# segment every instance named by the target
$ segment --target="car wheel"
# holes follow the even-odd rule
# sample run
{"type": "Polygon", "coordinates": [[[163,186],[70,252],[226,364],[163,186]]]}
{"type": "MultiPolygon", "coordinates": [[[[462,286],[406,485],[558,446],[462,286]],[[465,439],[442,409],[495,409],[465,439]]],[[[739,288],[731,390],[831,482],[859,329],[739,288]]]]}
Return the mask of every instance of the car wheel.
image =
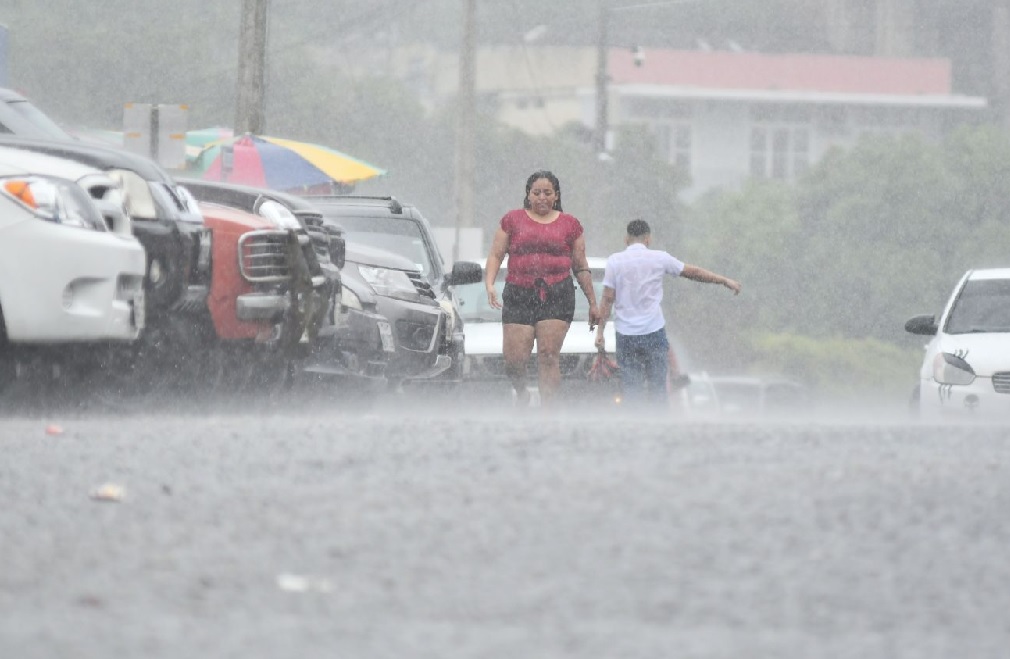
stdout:
{"type": "Polygon", "coordinates": [[[17,365],[12,351],[7,341],[4,316],[2,308],[0,308],[0,395],[11,388],[16,377],[17,373],[17,365]]]}
{"type": "Polygon", "coordinates": [[[12,356],[6,346],[0,343],[0,396],[10,389],[16,377],[16,364],[12,356]]]}

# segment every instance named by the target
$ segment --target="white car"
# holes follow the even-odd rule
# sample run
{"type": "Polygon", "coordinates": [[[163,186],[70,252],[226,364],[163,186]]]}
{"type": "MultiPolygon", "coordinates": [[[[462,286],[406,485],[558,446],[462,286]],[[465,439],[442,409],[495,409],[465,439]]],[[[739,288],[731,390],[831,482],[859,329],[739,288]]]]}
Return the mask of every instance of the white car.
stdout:
{"type": "Polygon", "coordinates": [[[1010,420],[1010,268],[969,270],[959,281],[938,321],[931,315],[916,316],[906,322],[905,330],[913,334],[931,336],[920,371],[919,383],[911,401],[924,418],[931,419],[973,416],[1010,420]]]}
{"type": "MultiPolygon", "coordinates": [[[[506,380],[502,351],[503,335],[501,311],[490,307],[483,281],[456,287],[465,336],[464,379],[470,381],[485,381],[506,380]]],[[[567,381],[588,382],[588,372],[598,352],[595,344],[596,330],[590,330],[588,324],[588,302],[577,288],[575,316],[562,347],[560,358],[562,378],[567,381]]],[[[598,301],[602,298],[602,283],[607,259],[600,257],[590,257],[588,261],[598,301]]],[[[608,356],[613,360],[616,347],[613,323],[608,323],[604,331],[608,356]]],[[[495,281],[500,300],[507,271],[507,257],[495,281]]],[[[536,345],[528,372],[532,383],[536,378],[536,345]]],[[[618,385],[616,376],[612,379],[614,387],[618,385]]]]}
{"type": "Polygon", "coordinates": [[[129,216],[125,212],[119,184],[98,170],[58,158],[22,155],[17,158],[0,158],[0,363],[7,368],[23,349],[58,348],[71,345],[134,341],[144,326],[144,280],[146,260],[144,249],[132,234],[129,216]]]}
{"type": "Polygon", "coordinates": [[[808,386],[801,382],[786,377],[749,375],[712,375],[703,371],[689,374],[687,386],[672,393],[676,402],[690,414],[697,416],[763,418],[786,418],[810,414],[816,401],[808,386]]]}

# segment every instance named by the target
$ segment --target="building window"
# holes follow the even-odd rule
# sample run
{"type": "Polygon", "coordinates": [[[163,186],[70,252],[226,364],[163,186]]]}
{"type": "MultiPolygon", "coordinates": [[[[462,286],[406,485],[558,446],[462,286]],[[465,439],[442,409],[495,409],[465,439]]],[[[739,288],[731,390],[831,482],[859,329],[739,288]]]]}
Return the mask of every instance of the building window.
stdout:
{"type": "Polygon", "coordinates": [[[752,126],[750,141],[750,176],[761,178],[772,178],[780,180],[792,180],[803,173],[809,168],[810,158],[810,146],[809,129],[803,126],[790,126],[786,125],[764,126],[752,126]]]}
{"type": "Polygon", "coordinates": [[[752,177],[765,177],[767,174],[767,131],[762,127],[753,127],[751,131],[750,158],[750,173],[752,177]]]}
{"type": "Polygon", "coordinates": [[[792,154],[793,178],[799,177],[809,169],[810,160],[809,131],[801,128],[794,128],[792,135],[792,154]]]}
{"type": "Polygon", "coordinates": [[[657,152],[660,157],[686,172],[691,173],[692,155],[692,134],[691,125],[687,123],[658,123],[653,125],[653,129],[656,136],[657,152]]]}

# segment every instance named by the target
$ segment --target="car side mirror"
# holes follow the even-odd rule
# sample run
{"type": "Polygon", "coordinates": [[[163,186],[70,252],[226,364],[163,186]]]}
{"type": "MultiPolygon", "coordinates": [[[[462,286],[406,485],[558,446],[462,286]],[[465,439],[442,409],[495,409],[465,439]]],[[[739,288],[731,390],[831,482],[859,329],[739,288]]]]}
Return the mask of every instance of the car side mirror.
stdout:
{"type": "Polygon", "coordinates": [[[475,262],[464,261],[454,262],[451,272],[446,280],[446,285],[452,286],[457,285],[462,285],[480,282],[483,278],[483,269],[481,265],[475,262]]]}
{"type": "Polygon", "coordinates": [[[936,334],[938,331],[935,315],[917,315],[906,322],[904,327],[906,332],[918,335],[926,335],[931,336],[936,334]]]}
{"type": "Polygon", "coordinates": [[[329,240],[329,247],[331,262],[339,269],[343,269],[346,258],[346,240],[341,236],[331,234],[329,240]]]}

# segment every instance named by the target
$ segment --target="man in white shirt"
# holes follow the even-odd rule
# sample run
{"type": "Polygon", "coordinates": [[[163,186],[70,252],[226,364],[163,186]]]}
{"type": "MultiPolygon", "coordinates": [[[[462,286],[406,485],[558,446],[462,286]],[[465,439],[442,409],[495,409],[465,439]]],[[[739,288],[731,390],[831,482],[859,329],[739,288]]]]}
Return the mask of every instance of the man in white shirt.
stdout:
{"type": "Polygon", "coordinates": [[[608,257],[603,282],[604,286],[596,342],[597,348],[604,348],[604,328],[613,308],[616,337],[616,354],[625,402],[633,404],[647,401],[667,404],[666,384],[669,348],[662,309],[664,276],[685,277],[699,282],[720,284],[739,294],[741,285],[736,281],[681,261],[664,251],[650,249],[651,229],[644,220],[636,219],[628,223],[625,241],[627,248],[608,257]]]}

